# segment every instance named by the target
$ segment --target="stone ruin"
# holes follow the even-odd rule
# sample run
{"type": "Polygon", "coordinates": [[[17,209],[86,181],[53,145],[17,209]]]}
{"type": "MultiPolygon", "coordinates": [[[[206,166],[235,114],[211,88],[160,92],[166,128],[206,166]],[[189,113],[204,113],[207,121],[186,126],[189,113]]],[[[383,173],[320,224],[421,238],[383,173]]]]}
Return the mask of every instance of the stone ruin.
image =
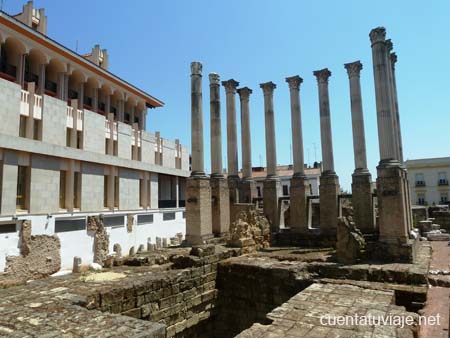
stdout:
{"type": "Polygon", "coordinates": [[[364,258],[364,252],[366,248],[366,244],[363,235],[360,230],[356,228],[352,216],[348,216],[339,218],[338,226],[337,231],[336,254],[337,261],[341,263],[348,264],[354,264],[360,261],[364,258]]]}
{"type": "Polygon", "coordinates": [[[257,210],[250,210],[246,212],[242,210],[235,220],[230,226],[229,240],[226,243],[231,247],[235,247],[242,248],[243,253],[250,253],[258,251],[263,248],[266,248],[270,246],[270,224],[266,217],[258,214],[257,210]]]}

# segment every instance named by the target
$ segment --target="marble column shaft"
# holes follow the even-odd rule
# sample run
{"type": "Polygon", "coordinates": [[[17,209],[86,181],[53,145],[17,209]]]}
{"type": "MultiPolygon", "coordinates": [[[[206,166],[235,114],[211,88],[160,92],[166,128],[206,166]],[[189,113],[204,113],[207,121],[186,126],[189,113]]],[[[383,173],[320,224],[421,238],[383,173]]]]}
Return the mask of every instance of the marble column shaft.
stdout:
{"type": "Polygon", "coordinates": [[[242,155],[242,169],[243,179],[248,179],[252,177],[251,142],[250,115],[249,100],[252,91],[249,87],[245,87],[237,90],[240,97],[241,117],[241,133],[242,155]]]}
{"type": "Polygon", "coordinates": [[[396,155],[394,139],[393,115],[391,101],[391,87],[388,76],[388,67],[386,54],[386,39],[385,41],[386,31],[382,26],[374,29],[370,32],[370,36],[372,51],[373,67],[375,87],[377,113],[378,131],[380,154],[380,162],[384,163],[396,160],[396,155]]]}
{"type": "Polygon", "coordinates": [[[328,80],[331,75],[331,73],[327,68],[320,70],[312,72],[316,76],[318,84],[319,100],[320,117],[321,135],[321,144],[323,163],[323,167],[324,173],[334,173],[334,161],[333,152],[332,135],[330,115],[330,109],[328,87],[328,80]]]}
{"type": "Polygon", "coordinates": [[[211,176],[223,176],[222,155],[222,144],[221,121],[221,115],[220,108],[221,110],[220,97],[220,78],[218,74],[214,73],[209,73],[210,89],[210,107],[211,151],[211,176]]]}
{"type": "Polygon", "coordinates": [[[392,73],[392,90],[394,101],[394,107],[395,111],[394,111],[396,119],[396,128],[397,128],[396,132],[398,141],[399,153],[399,159],[400,163],[403,163],[404,158],[403,157],[403,146],[402,141],[401,126],[399,112],[397,92],[397,88],[395,72],[395,65],[397,61],[397,57],[396,53],[390,53],[390,57],[392,73]]]}
{"type": "Polygon", "coordinates": [[[227,151],[228,173],[228,177],[238,177],[238,161],[237,138],[236,111],[236,89],[239,83],[233,79],[226,81],[222,81],[222,84],[225,88],[226,92],[226,105],[227,127],[227,151]]]}
{"type": "Polygon", "coordinates": [[[264,96],[265,125],[266,156],[267,166],[267,177],[277,177],[277,162],[276,149],[275,126],[274,116],[273,93],[276,86],[273,82],[261,83],[260,86],[263,90],[264,96]]]}
{"type": "Polygon", "coordinates": [[[367,166],[366,147],[364,125],[360,79],[360,72],[363,67],[360,61],[356,61],[356,62],[344,64],[349,77],[350,89],[351,109],[352,119],[353,141],[355,170],[367,170],[367,166]]]}
{"type": "Polygon", "coordinates": [[[292,133],[292,141],[293,161],[294,175],[304,175],[304,152],[303,147],[302,124],[301,116],[300,97],[300,86],[303,80],[300,76],[296,75],[291,77],[286,78],[286,82],[289,84],[290,94],[291,113],[292,133]]]}
{"type": "Polygon", "coordinates": [[[204,176],[204,151],[203,128],[202,92],[202,64],[199,62],[192,62],[191,65],[191,133],[192,169],[191,176],[204,176]]]}

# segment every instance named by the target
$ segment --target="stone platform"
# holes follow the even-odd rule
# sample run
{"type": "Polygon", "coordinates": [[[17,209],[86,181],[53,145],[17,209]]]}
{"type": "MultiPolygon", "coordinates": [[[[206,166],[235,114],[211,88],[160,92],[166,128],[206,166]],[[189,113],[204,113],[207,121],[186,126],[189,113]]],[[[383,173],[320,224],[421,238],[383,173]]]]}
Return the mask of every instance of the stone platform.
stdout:
{"type": "Polygon", "coordinates": [[[338,285],[314,284],[303,291],[294,296],[281,306],[268,313],[267,318],[273,322],[269,325],[256,324],[239,334],[236,338],[282,337],[287,338],[337,338],[341,337],[362,338],[376,337],[391,338],[413,338],[417,329],[416,325],[401,327],[401,325],[385,325],[381,326],[348,324],[344,325],[332,324],[331,317],[360,316],[374,317],[383,316],[387,317],[395,315],[402,318],[410,317],[417,321],[418,315],[407,311],[402,307],[394,305],[394,295],[392,291],[381,291],[362,288],[350,285],[338,285]]]}

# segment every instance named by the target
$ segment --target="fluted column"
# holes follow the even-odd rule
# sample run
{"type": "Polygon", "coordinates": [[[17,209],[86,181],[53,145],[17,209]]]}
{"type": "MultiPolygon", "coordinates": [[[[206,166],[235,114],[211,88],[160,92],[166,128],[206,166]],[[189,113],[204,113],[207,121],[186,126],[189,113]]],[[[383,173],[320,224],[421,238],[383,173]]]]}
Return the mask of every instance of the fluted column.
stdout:
{"type": "Polygon", "coordinates": [[[236,114],[236,101],[235,99],[236,89],[239,83],[233,79],[226,81],[222,81],[222,85],[225,87],[226,93],[226,103],[227,125],[227,151],[228,171],[228,175],[232,177],[238,177],[238,162],[237,139],[236,114]]]}
{"type": "Polygon", "coordinates": [[[241,119],[241,133],[242,155],[242,176],[240,201],[244,203],[251,203],[256,194],[256,187],[252,177],[251,141],[250,112],[249,101],[252,90],[246,86],[237,90],[240,97],[241,119]]]}
{"type": "Polygon", "coordinates": [[[192,169],[191,176],[187,179],[186,190],[186,242],[190,245],[198,245],[213,237],[212,228],[211,188],[209,179],[205,174],[204,170],[203,123],[202,98],[202,64],[199,62],[191,62],[191,136],[192,158],[192,169]]]}
{"type": "Polygon", "coordinates": [[[303,80],[300,76],[296,75],[291,77],[286,78],[286,82],[289,84],[290,94],[291,113],[292,133],[292,141],[293,161],[294,175],[300,176],[304,176],[304,154],[303,147],[302,124],[301,118],[300,97],[300,86],[303,80]]]}
{"type": "Polygon", "coordinates": [[[211,176],[223,176],[222,155],[222,143],[220,101],[220,76],[215,73],[209,73],[210,89],[210,114],[211,154],[211,176]]]}
{"type": "Polygon", "coordinates": [[[349,79],[350,87],[351,113],[352,117],[353,144],[354,152],[355,170],[363,171],[368,169],[367,168],[366,147],[364,125],[360,79],[360,72],[363,67],[360,61],[355,62],[345,64],[349,79]]]}
{"type": "Polygon", "coordinates": [[[335,173],[334,164],[332,138],[328,84],[328,80],[332,73],[327,68],[313,72],[317,79],[318,84],[320,117],[321,135],[321,142],[323,165],[323,170],[320,180],[319,192],[320,198],[320,230],[322,235],[331,236],[331,240],[335,240],[338,218],[338,206],[339,184],[338,178],[335,173]]]}
{"type": "Polygon", "coordinates": [[[247,179],[252,177],[251,145],[250,117],[249,98],[252,93],[252,89],[245,87],[238,89],[238,93],[240,97],[241,115],[241,133],[242,155],[242,168],[243,178],[247,179]]]}
{"type": "Polygon", "coordinates": [[[308,188],[308,181],[305,175],[304,168],[304,156],[303,147],[302,126],[300,100],[300,86],[304,79],[297,75],[295,76],[287,77],[286,81],[289,85],[290,93],[291,115],[292,133],[293,157],[294,173],[291,179],[290,194],[290,224],[291,232],[293,233],[308,234],[307,204],[308,188]]]}
{"type": "Polygon", "coordinates": [[[331,73],[327,68],[320,70],[312,72],[317,77],[319,96],[320,122],[321,130],[321,144],[323,163],[323,167],[324,173],[334,173],[334,159],[333,154],[332,135],[330,113],[329,97],[328,88],[328,80],[331,75],[331,73]]]}
{"type": "Polygon", "coordinates": [[[399,112],[397,92],[397,88],[395,72],[395,65],[398,59],[396,53],[390,53],[391,66],[392,72],[392,90],[394,101],[394,109],[396,120],[396,132],[398,141],[399,153],[399,159],[400,163],[403,163],[403,148],[402,141],[401,126],[399,112]]]}
{"type": "Polygon", "coordinates": [[[263,199],[264,213],[271,225],[271,231],[276,233],[279,229],[280,219],[278,200],[280,186],[280,181],[277,174],[276,142],[275,137],[274,105],[273,104],[273,93],[276,86],[273,82],[268,82],[259,84],[263,91],[264,97],[265,125],[266,154],[267,168],[267,174],[263,188],[263,199]]]}
{"type": "Polygon", "coordinates": [[[370,37],[372,49],[373,68],[374,74],[376,101],[379,143],[380,153],[380,162],[384,164],[391,162],[395,162],[396,156],[394,136],[393,115],[391,101],[391,88],[388,76],[388,69],[386,47],[386,33],[385,28],[381,27],[373,29],[370,33],[370,37]]]}
{"type": "Polygon", "coordinates": [[[210,87],[210,116],[211,138],[211,177],[210,181],[211,191],[212,215],[212,231],[216,237],[224,236],[228,233],[230,222],[230,198],[228,181],[224,178],[222,162],[222,148],[221,125],[221,113],[220,90],[220,78],[218,74],[214,73],[209,73],[210,87]]]}
{"type": "Polygon", "coordinates": [[[199,62],[192,62],[191,65],[191,133],[192,169],[191,176],[204,176],[204,158],[203,123],[202,98],[202,64],[199,62]]]}
{"type": "Polygon", "coordinates": [[[354,220],[356,227],[364,233],[370,233],[374,231],[373,220],[373,210],[371,182],[371,175],[367,168],[366,150],[361,89],[360,82],[360,73],[363,67],[360,61],[345,64],[349,79],[352,121],[353,141],[355,168],[352,178],[352,203],[354,211],[354,220]]]}
{"type": "Polygon", "coordinates": [[[267,177],[277,176],[277,161],[276,150],[275,127],[274,115],[273,94],[274,90],[277,86],[273,82],[261,83],[260,86],[263,90],[264,96],[265,125],[266,154],[267,168],[267,177]]]}

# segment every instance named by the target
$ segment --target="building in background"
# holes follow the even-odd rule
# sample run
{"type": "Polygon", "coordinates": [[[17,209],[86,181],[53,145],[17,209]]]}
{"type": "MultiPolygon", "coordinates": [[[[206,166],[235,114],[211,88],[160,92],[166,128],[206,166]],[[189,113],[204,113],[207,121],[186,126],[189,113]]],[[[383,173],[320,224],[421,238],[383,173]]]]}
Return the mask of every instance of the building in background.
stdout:
{"type": "Polygon", "coordinates": [[[62,267],[71,267],[73,256],[80,256],[85,264],[93,261],[93,236],[86,232],[86,216],[103,214],[110,240],[110,253],[115,243],[120,244],[124,252],[147,243],[148,237],[154,243],[156,237],[168,238],[185,231],[184,209],[185,179],[189,174],[189,150],[177,141],[164,140],[157,131],[154,136],[146,131],[147,108],[163,107],[163,102],[114,75],[108,69],[108,52],[96,45],[89,54],[80,55],[47,37],[47,19],[43,9],[35,9],[31,0],[23,8],[23,12],[12,17],[0,11],[0,258],[0,273],[4,269],[6,256],[19,254],[19,231],[22,220],[31,220],[33,234],[57,234],[61,242],[62,267]],[[126,226],[131,218],[132,228],[126,226]]]}
{"type": "MultiPolygon", "coordinates": [[[[320,174],[321,176],[322,167],[321,163],[315,162],[312,168],[305,165],[305,174],[308,180],[309,185],[310,189],[310,195],[314,196],[318,196],[319,194],[320,174]]],[[[279,194],[280,197],[290,197],[290,186],[291,180],[293,173],[293,165],[281,165],[277,167],[278,175],[281,181],[280,188],[281,190],[279,194]]],[[[252,174],[255,181],[257,192],[257,197],[262,199],[263,195],[263,183],[267,175],[266,171],[266,167],[252,167],[252,174]]]]}
{"type": "Polygon", "coordinates": [[[444,157],[442,158],[432,158],[409,160],[405,161],[405,165],[408,170],[409,184],[412,204],[417,205],[433,205],[448,204],[450,195],[449,183],[450,169],[450,157],[444,157]]]}

